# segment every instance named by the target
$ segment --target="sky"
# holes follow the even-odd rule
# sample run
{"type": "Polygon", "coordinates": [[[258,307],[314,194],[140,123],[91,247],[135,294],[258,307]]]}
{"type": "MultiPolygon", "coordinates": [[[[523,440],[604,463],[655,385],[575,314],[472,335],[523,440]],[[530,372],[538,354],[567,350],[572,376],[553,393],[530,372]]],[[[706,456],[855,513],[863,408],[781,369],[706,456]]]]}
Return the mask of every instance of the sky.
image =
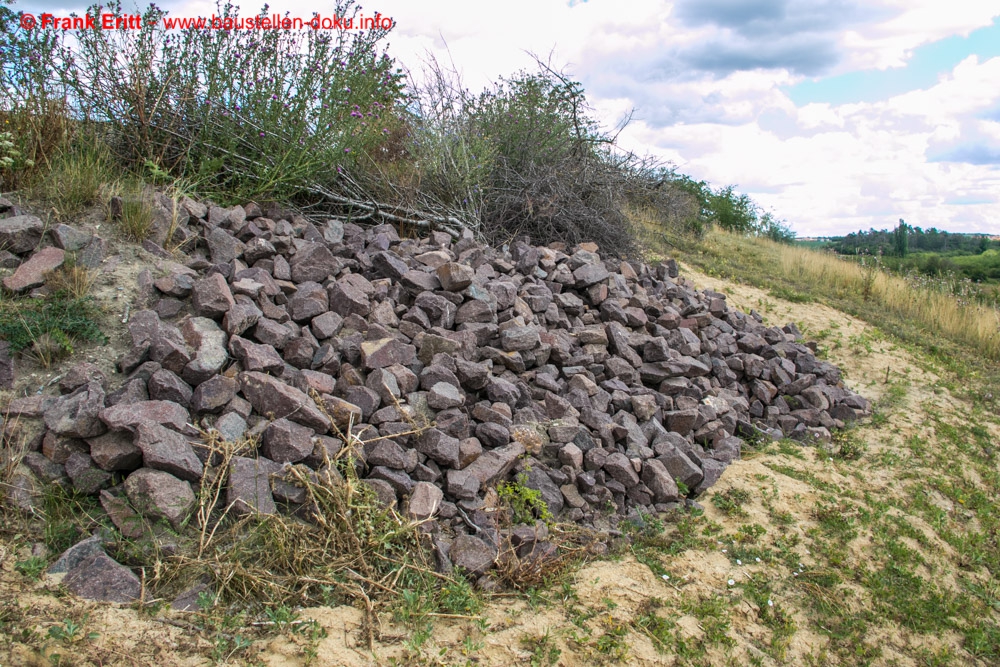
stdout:
{"type": "MultiPolygon", "coordinates": [[[[390,15],[396,24],[388,39],[390,54],[417,75],[430,57],[453,65],[473,92],[521,69],[534,68],[534,53],[583,84],[597,117],[611,128],[632,110],[632,121],[618,137],[623,147],[671,162],[680,171],[718,187],[734,184],[802,236],[837,235],[860,229],[894,227],[900,217],[917,227],[1000,234],[1000,2],[987,0],[630,0],[507,0],[501,4],[450,0],[362,0],[363,13],[390,15]]],[[[315,11],[327,14],[332,5],[311,0],[271,1],[271,10],[309,16],[315,11]]],[[[174,16],[209,15],[214,4],[197,0],[159,0],[174,16]]],[[[64,0],[23,0],[14,7],[33,11],[66,9],[64,0]]]]}

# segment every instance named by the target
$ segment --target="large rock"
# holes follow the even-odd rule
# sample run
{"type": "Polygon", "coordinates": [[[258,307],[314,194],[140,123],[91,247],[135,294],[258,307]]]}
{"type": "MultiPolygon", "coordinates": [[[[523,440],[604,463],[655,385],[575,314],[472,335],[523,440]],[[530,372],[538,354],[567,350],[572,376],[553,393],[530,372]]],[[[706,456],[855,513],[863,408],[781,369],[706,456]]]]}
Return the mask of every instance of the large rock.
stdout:
{"type": "Polygon", "coordinates": [[[195,282],[192,291],[192,307],[197,315],[213,319],[221,319],[234,304],[234,298],[224,277],[218,273],[214,273],[195,282]]]}
{"type": "Polygon", "coordinates": [[[312,439],[314,430],[285,419],[278,419],[267,426],[263,433],[261,451],[267,458],[279,463],[300,461],[312,454],[314,446],[312,439]]]}
{"type": "Polygon", "coordinates": [[[295,283],[314,282],[321,282],[340,271],[341,265],[339,261],[326,246],[320,243],[308,243],[299,248],[289,263],[291,268],[291,278],[295,283]]]}
{"type": "Polygon", "coordinates": [[[436,485],[426,482],[417,482],[410,494],[407,509],[408,516],[415,520],[422,521],[430,518],[436,514],[443,499],[443,492],[436,485]]]}
{"type": "Polygon", "coordinates": [[[185,320],[180,327],[185,341],[195,352],[194,358],[184,366],[180,374],[185,381],[194,386],[211,378],[218,374],[229,358],[227,347],[227,337],[224,331],[211,319],[203,317],[193,317],[185,320]]]}
{"type": "Polygon", "coordinates": [[[40,250],[17,268],[14,274],[3,279],[3,286],[8,290],[15,293],[21,293],[45,284],[45,278],[47,273],[61,267],[65,260],[65,250],[53,247],[48,247],[40,250]]]}
{"type": "Polygon", "coordinates": [[[99,382],[91,381],[72,393],[56,399],[45,411],[44,420],[46,427],[53,432],[66,437],[87,438],[98,436],[105,432],[106,428],[100,417],[104,408],[105,394],[99,382]]]}
{"type": "Polygon", "coordinates": [[[202,477],[203,466],[187,438],[154,421],[139,421],[135,428],[134,445],[142,451],[144,466],[169,473],[184,480],[197,481],[202,477]]]}
{"type": "Polygon", "coordinates": [[[526,450],[522,443],[515,441],[508,445],[485,452],[463,470],[473,475],[479,480],[482,489],[493,484],[507,475],[515,464],[518,458],[524,454],[526,450]]]}
{"type": "Polygon", "coordinates": [[[459,535],[453,542],[448,552],[448,556],[454,566],[464,569],[471,575],[476,576],[482,575],[493,565],[497,555],[494,549],[478,538],[470,535],[459,535]]]}
{"type": "Polygon", "coordinates": [[[130,569],[120,564],[101,551],[93,554],[67,573],[61,584],[70,592],[82,598],[90,600],[128,604],[140,598],[142,590],[141,582],[130,569]]]}
{"type": "Polygon", "coordinates": [[[320,434],[324,434],[329,431],[330,423],[328,419],[316,406],[312,399],[302,391],[286,384],[275,378],[256,371],[240,373],[239,380],[242,394],[259,414],[272,419],[286,418],[311,428],[320,434]]]}
{"type": "Polygon", "coordinates": [[[367,370],[389,367],[397,364],[405,366],[412,364],[416,357],[416,351],[414,346],[402,342],[395,338],[384,338],[379,340],[365,341],[361,344],[361,354],[364,365],[367,370]]]}
{"type": "Polygon", "coordinates": [[[230,461],[226,503],[238,514],[256,513],[261,514],[272,514],[277,511],[270,485],[269,477],[275,470],[275,463],[265,459],[254,459],[236,456],[230,461]]]}
{"type": "Polygon", "coordinates": [[[133,442],[133,437],[130,433],[121,431],[112,431],[97,437],[87,439],[91,457],[100,468],[107,471],[128,471],[138,469],[142,464],[142,452],[133,442]]]}
{"type": "Polygon", "coordinates": [[[198,432],[189,425],[190,416],[187,409],[176,403],[169,401],[143,401],[135,403],[124,403],[101,410],[99,414],[101,420],[112,430],[118,431],[125,430],[134,432],[139,424],[143,422],[152,423],[168,427],[178,432],[194,434],[198,432]]]}
{"type": "Polygon", "coordinates": [[[0,220],[0,249],[19,254],[23,254],[35,248],[41,240],[45,225],[40,218],[30,215],[21,215],[0,220]]]}
{"type": "Polygon", "coordinates": [[[662,462],[656,459],[649,459],[643,462],[642,481],[653,493],[655,502],[665,503],[677,501],[679,497],[677,484],[662,462]]]}
{"type": "Polygon", "coordinates": [[[153,519],[163,519],[169,522],[174,529],[179,529],[195,509],[196,499],[190,484],[175,477],[169,473],[148,468],[142,468],[129,475],[125,482],[126,495],[134,508],[143,515],[153,519]]]}

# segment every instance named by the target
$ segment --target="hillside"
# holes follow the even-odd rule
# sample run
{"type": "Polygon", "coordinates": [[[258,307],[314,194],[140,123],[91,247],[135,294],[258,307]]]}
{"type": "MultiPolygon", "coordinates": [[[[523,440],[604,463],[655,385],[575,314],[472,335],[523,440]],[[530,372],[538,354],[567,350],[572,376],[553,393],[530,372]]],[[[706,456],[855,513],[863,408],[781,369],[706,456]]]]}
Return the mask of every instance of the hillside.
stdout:
{"type": "MultiPolygon", "coordinates": [[[[58,579],[31,580],[31,543],[26,533],[4,535],[2,620],[11,664],[49,664],[57,653],[75,664],[372,664],[395,660],[402,664],[507,664],[516,659],[538,664],[991,664],[1000,650],[997,621],[1000,593],[995,586],[998,475],[994,445],[1000,429],[996,416],[968,396],[953,374],[912,346],[900,346],[870,324],[825,305],[789,301],[764,290],[708,276],[685,264],[680,271],[698,286],[726,294],[732,307],[761,311],[767,323],[796,323],[843,372],[847,383],[877,405],[873,419],[840,435],[830,451],[785,440],[748,449],[698,501],[704,513],[660,516],[610,544],[611,553],[554,570],[542,585],[465,600],[446,613],[403,606],[367,615],[363,605],[298,609],[274,607],[257,622],[210,606],[197,613],[171,612],[153,599],[138,608],[101,605],[58,594],[58,579]]],[[[109,252],[111,269],[97,278],[92,291],[107,314],[102,324],[111,346],[82,345],[75,353],[106,368],[127,348],[120,314],[136,275],[154,259],[129,243],[116,243],[109,252]]],[[[45,370],[24,366],[31,386],[48,384],[66,365],[45,370]]]]}

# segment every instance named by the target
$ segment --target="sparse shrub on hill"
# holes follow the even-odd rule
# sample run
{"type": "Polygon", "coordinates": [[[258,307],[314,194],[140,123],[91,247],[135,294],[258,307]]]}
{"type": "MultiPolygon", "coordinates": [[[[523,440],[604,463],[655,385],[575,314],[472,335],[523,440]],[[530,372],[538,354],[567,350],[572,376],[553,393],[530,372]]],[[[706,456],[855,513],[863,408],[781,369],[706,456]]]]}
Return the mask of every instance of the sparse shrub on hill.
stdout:
{"type": "Polygon", "coordinates": [[[503,243],[522,233],[539,242],[562,240],[567,242],[594,241],[611,253],[630,254],[636,252],[635,212],[641,212],[642,222],[686,233],[701,229],[698,212],[689,196],[673,186],[672,171],[660,163],[618,149],[615,135],[608,133],[592,118],[582,85],[540,62],[536,72],[521,72],[476,95],[462,88],[457,76],[433,63],[424,83],[415,89],[413,127],[407,150],[418,172],[419,197],[457,213],[493,243],[503,243]]]}
{"type": "MultiPolygon", "coordinates": [[[[454,234],[465,226],[495,245],[525,234],[538,243],[594,241],[612,255],[637,255],[639,230],[663,235],[700,234],[712,223],[737,232],[785,240],[791,233],[747,197],[727,188],[715,191],[656,160],[619,149],[616,133],[600,126],[588,105],[582,85],[540,61],[537,71],[523,71],[476,95],[462,88],[457,76],[434,65],[425,83],[405,89],[400,69],[383,51],[387,31],[239,30],[165,30],[164,11],[150,4],[138,30],[80,30],[69,41],[61,31],[15,31],[4,36],[3,69],[8,92],[0,107],[17,116],[25,129],[18,148],[23,155],[74,156],[77,145],[98,137],[132,176],[151,171],[182,180],[220,202],[277,200],[357,222],[444,229],[454,234]],[[55,123],[39,124],[46,114],[60,116],[64,126],[55,151],[48,147],[55,123]],[[35,111],[16,113],[22,98],[37,101],[35,111]],[[34,58],[27,65],[11,63],[26,53],[34,58]]],[[[332,13],[351,17],[360,9],[353,0],[337,0],[332,13]]],[[[224,19],[241,13],[228,1],[213,12],[224,19]]],[[[87,11],[121,13],[119,3],[87,11]]],[[[12,25],[18,17],[7,9],[3,16],[12,25]]],[[[5,187],[20,186],[6,173],[5,187]]]]}
{"type": "MultiPolygon", "coordinates": [[[[115,152],[131,167],[150,161],[166,171],[197,181],[201,189],[226,199],[268,198],[281,200],[301,196],[304,186],[313,183],[327,185],[335,180],[338,170],[352,167],[360,154],[377,152],[395,125],[394,114],[401,96],[401,80],[392,60],[381,51],[387,31],[379,29],[352,32],[321,30],[165,30],[161,20],[165,13],[151,5],[146,11],[142,30],[81,31],[66,74],[77,111],[82,117],[108,124],[115,152]]],[[[352,0],[335,3],[334,14],[351,16],[359,9],[352,0]]],[[[240,8],[226,2],[215,9],[216,16],[235,17],[240,8]]]]}

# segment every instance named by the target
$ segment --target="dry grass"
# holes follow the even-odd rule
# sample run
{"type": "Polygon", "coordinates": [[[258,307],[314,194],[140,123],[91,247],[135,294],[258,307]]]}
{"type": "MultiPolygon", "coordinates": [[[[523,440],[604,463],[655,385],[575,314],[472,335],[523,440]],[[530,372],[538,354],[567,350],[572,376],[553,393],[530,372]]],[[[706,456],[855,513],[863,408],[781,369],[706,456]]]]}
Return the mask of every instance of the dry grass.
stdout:
{"type": "Polygon", "coordinates": [[[46,276],[46,285],[56,292],[64,291],[75,299],[81,299],[88,295],[97,278],[97,272],[76,264],[68,262],[61,267],[46,276]]]}
{"type": "Polygon", "coordinates": [[[786,296],[788,290],[797,291],[807,298],[829,301],[836,307],[861,315],[873,323],[888,329],[904,327],[917,339],[930,347],[947,341],[983,358],[1000,360],[1000,311],[962,299],[881,271],[872,271],[854,262],[843,260],[834,255],[757,238],[748,238],[712,229],[702,240],[679,242],[683,256],[704,269],[708,274],[742,281],[778,290],[780,296],[786,296]]]}

